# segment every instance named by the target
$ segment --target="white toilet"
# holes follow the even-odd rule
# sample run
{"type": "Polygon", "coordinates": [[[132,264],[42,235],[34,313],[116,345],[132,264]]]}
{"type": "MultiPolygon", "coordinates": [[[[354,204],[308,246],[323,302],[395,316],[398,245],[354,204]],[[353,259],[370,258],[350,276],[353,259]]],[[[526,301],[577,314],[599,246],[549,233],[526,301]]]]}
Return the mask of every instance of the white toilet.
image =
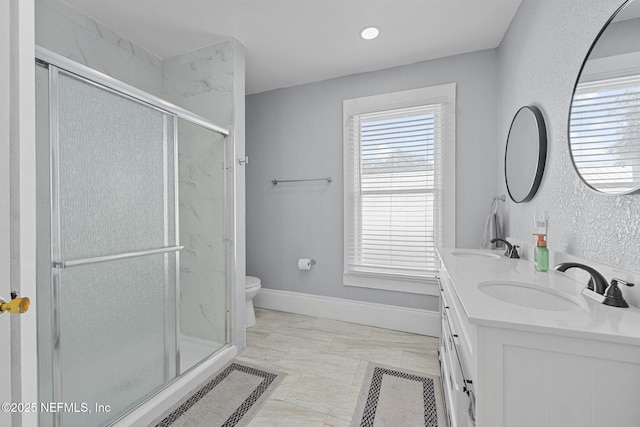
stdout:
{"type": "Polygon", "coordinates": [[[261,287],[261,282],[258,278],[251,276],[246,276],[245,280],[246,304],[246,326],[247,328],[255,325],[256,321],[254,308],[253,303],[253,299],[257,294],[261,287]]]}

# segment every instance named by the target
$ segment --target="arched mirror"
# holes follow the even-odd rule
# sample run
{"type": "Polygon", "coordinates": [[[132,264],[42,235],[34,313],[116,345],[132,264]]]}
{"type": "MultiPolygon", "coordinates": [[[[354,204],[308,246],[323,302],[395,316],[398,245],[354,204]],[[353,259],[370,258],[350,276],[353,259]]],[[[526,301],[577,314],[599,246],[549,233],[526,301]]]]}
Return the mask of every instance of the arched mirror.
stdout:
{"type": "Polygon", "coordinates": [[[546,161],[547,146],[546,129],[543,117],[539,109],[534,106],[524,106],[518,110],[513,120],[509,131],[505,153],[505,176],[507,189],[511,199],[517,203],[528,202],[533,198],[537,191],[543,175],[546,161]]]}
{"type": "Polygon", "coordinates": [[[584,62],[575,86],[569,118],[569,145],[574,166],[583,181],[590,187],[598,192],[616,195],[633,193],[640,190],[640,0],[629,0],[615,13],[596,38],[584,62]]]}

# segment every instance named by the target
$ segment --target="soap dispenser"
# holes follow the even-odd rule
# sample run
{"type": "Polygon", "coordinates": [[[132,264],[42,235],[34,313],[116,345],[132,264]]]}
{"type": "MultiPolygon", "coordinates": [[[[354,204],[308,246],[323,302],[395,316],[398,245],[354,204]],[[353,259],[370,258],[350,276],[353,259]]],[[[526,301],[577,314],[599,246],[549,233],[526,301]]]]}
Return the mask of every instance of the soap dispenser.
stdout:
{"type": "Polygon", "coordinates": [[[538,238],[534,252],[534,259],[535,269],[538,271],[544,272],[548,271],[549,265],[549,255],[547,245],[545,238],[546,235],[541,233],[539,234],[534,233],[538,238]]]}

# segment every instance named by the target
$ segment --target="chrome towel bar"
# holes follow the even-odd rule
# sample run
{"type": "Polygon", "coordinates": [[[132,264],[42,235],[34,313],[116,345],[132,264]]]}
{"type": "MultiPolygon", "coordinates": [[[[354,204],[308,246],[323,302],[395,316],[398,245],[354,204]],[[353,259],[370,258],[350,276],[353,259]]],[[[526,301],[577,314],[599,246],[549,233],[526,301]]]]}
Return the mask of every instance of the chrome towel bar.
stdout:
{"type": "Polygon", "coordinates": [[[53,261],[53,268],[67,268],[77,266],[92,264],[103,262],[126,259],[136,257],[157,254],[172,252],[177,252],[183,250],[184,246],[173,246],[148,250],[125,253],[82,259],[67,261],[53,261]]]}
{"type": "Polygon", "coordinates": [[[327,178],[308,179],[304,179],[284,180],[277,180],[275,179],[271,181],[273,185],[278,185],[279,183],[290,182],[297,182],[318,181],[326,181],[329,183],[333,182],[331,177],[325,177],[327,178]]]}

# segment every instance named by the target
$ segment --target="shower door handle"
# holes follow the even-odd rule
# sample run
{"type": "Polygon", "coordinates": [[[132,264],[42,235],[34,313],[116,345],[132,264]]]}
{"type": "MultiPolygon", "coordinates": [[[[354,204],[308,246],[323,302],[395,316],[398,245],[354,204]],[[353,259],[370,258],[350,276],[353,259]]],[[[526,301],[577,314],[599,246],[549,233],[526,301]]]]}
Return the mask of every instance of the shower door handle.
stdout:
{"type": "Polygon", "coordinates": [[[162,248],[138,251],[90,258],[67,261],[53,261],[53,268],[66,268],[85,265],[131,258],[150,255],[182,251],[185,246],[172,246],[162,248]]]}

